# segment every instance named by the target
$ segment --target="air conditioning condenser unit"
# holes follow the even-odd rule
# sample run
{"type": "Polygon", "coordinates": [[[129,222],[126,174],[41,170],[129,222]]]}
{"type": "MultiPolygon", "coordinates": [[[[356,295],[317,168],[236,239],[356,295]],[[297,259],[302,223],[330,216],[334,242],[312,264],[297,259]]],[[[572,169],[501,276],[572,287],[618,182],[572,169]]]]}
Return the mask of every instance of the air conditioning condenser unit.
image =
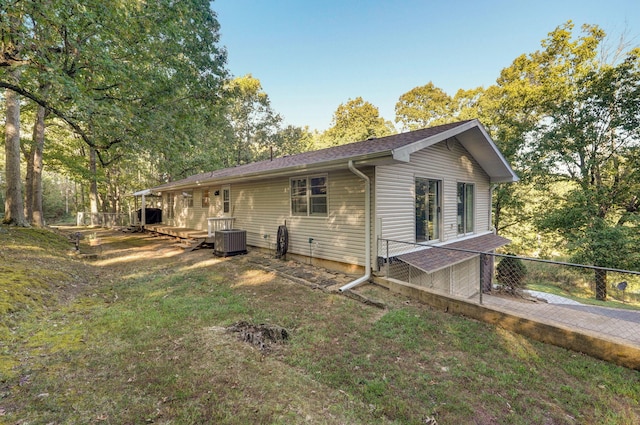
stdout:
{"type": "Polygon", "coordinates": [[[248,253],[247,252],[246,245],[246,230],[234,229],[230,229],[226,230],[216,230],[214,236],[214,255],[224,257],[248,253]]]}

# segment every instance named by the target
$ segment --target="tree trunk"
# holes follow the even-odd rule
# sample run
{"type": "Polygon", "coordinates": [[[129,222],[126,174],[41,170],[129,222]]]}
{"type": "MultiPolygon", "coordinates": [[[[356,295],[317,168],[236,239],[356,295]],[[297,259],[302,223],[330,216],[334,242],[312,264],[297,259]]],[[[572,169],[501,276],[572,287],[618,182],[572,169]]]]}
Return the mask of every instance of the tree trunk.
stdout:
{"type": "MultiPolygon", "coordinates": [[[[14,91],[6,90],[5,93],[6,115],[5,132],[5,143],[6,167],[5,165],[6,179],[5,214],[2,223],[21,226],[28,226],[24,213],[24,209],[21,177],[20,170],[21,151],[20,150],[20,102],[19,97],[14,91]]],[[[13,69],[8,72],[11,78],[17,81],[19,78],[19,71],[13,69]]]]}
{"type": "Polygon", "coordinates": [[[89,156],[90,164],[89,162],[90,174],[90,185],[89,198],[90,204],[91,226],[95,226],[99,225],[98,214],[99,210],[98,203],[97,178],[97,169],[96,158],[97,156],[96,151],[93,147],[89,147],[89,156]]]}
{"type": "Polygon", "coordinates": [[[599,300],[606,301],[607,297],[607,270],[595,269],[595,287],[596,299],[599,300]]]}
{"type": "Polygon", "coordinates": [[[43,155],[45,136],[45,121],[46,111],[42,106],[38,106],[36,116],[34,127],[31,165],[32,163],[32,176],[31,187],[26,190],[31,190],[31,218],[30,216],[31,224],[37,227],[44,227],[45,224],[43,212],[43,191],[42,182],[43,160],[43,155]]]}
{"type": "MultiPolygon", "coordinates": [[[[24,196],[25,218],[27,222],[32,223],[33,211],[33,202],[32,198],[33,194],[32,188],[33,184],[33,151],[34,153],[33,139],[32,142],[29,146],[29,150],[23,149],[24,157],[26,161],[26,173],[24,189],[24,196]]],[[[34,126],[34,132],[35,130],[35,124],[34,126]]]]}

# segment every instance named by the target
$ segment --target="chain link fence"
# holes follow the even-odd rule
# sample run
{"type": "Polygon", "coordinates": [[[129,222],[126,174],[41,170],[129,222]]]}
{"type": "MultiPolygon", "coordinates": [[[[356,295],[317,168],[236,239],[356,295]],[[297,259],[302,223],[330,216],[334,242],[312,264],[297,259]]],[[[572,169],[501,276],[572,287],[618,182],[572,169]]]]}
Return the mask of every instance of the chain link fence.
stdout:
{"type": "Polygon", "coordinates": [[[460,299],[543,323],[562,326],[571,330],[590,334],[594,333],[640,347],[640,272],[588,266],[563,262],[521,257],[515,255],[430,245],[423,245],[383,239],[378,239],[378,275],[390,281],[415,285],[426,291],[460,299]]]}

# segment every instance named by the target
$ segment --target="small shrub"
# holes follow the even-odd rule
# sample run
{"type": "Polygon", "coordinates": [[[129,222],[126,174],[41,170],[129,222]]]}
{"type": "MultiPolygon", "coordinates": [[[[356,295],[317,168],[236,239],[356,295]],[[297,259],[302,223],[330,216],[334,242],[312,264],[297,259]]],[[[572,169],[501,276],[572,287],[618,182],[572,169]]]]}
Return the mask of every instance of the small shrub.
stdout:
{"type": "Polygon", "coordinates": [[[506,290],[511,293],[515,293],[517,289],[522,288],[524,285],[525,278],[527,274],[527,270],[525,265],[519,258],[511,257],[503,257],[497,267],[496,272],[496,277],[498,282],[503,285],[506,290]]]}

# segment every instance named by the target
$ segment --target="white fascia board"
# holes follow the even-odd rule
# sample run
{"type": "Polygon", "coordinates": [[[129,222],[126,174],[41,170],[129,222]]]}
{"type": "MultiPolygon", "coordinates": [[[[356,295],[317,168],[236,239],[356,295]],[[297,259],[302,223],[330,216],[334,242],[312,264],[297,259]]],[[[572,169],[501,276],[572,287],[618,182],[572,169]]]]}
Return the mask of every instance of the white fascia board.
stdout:
{"type": "Polygon", "coordinates": [[[158,193],[150,189],[145,189],[138,191],[131,194],[128,196],[135,196],[133,197],[144,196],[154,196],[158,193]]]}
{"type": "Polygon", "coordinates": [[[519,178],[509,164],[500,151],[495,143],[486,131],[483,125],[478,125],[478,128],[482,133],[485,139],[490,145],[498,160],[502,165],[507,172],[503,175],[497,176],[492,181],[497,183],[510,182],[515,182],[519,181],[519,178]]]}
{"type": "MultiPolygon", "coordinates": [[[[484,128],[478,120],[475,119],[428,138],[417,141],[412,144],[393,150],[393,158],[399,161],[410,162],[410,155],[418,151],[446,140],[460,135],[471,130],[476,130],[480,132],[483,143],[484,149],[488,148],[488,158],[481,158],[476,154],[474,157],[491,178],[491,182],[496,183],[517,182],[519,179],[484,128]]],[[[464,136],[456,139],[473,155],[473,148],[464,142],[464,136]]]]}
{"type": "Polygon", "coordinates": [[[454,137],[459,134],[472,128],[478,126],[479,122],[478,120],[473,120],[427,138],[415,142],[392,151],[393,158],[405,162],[409,162],[411,154],[426,148],[444,140],[454,137]]]}
{"type": "Polygon", "coordinates": [[[364,155],[351,158],[343,158],[311,164],[305,164],[270,170],[247,173],[235,176],[230,176],[214,177],[167,186],[156,192],[171,192],[188,188],[200,187],[221,184],[229,184],[243,182],[251,180],[288,176],[292,176],[302,173],[317,173],[340,169],[347,169],[349,159],[360,166],[365,166],[386,164],[394,160],[391,156],[389,151],[372,154],[364,155]]]}

